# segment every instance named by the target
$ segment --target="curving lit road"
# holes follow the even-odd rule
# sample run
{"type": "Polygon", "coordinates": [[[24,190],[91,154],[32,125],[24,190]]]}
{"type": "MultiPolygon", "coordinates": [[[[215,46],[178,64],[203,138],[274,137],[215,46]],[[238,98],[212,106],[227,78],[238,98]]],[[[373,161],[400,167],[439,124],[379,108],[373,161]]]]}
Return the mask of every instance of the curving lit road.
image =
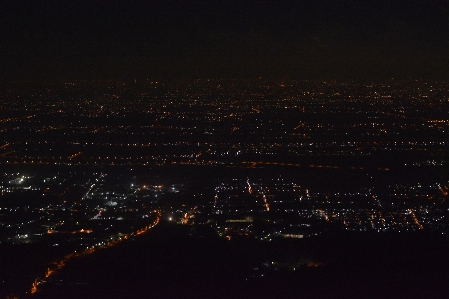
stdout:
{"type": "Polygon", "coordinates": [[[118,244],[133,237],[135,237],[144,233],[151,229],[159,223],[161,218],[162,212],[159,210],[153,210],[157,215],[153,223],[138,230],[119,238],[100,245],[93,246],[87,249],[82,252],[74,252],[65,256],[62,260],[53,262],[51,266],[46,271],[43,278],[37,278],[33,283],[30,290],[29,294],[34,294],[39,291],[39,287],[43,285],[47,280],[48,278],[52,276],[63,268],[69,260],[85,256],[93,253],[100,249],[105,248],[116,246],[118,244]]]}

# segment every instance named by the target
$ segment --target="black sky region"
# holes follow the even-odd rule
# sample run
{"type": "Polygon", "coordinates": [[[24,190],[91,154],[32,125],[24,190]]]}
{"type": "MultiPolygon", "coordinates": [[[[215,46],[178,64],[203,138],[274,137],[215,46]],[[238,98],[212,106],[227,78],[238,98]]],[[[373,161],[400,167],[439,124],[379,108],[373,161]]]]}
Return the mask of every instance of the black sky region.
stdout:
{"type": "Polygon", "coordinates": [[[0,2],[0,80],[64,78],[68,79],[161,78],[233,78],[264,77],[309,79],[318,78],[348,79],[367,78],[410,78],[447,79],[449,71],[449,1],[343,1],[168,1],[13,1],[5,0],[0,2]]]}

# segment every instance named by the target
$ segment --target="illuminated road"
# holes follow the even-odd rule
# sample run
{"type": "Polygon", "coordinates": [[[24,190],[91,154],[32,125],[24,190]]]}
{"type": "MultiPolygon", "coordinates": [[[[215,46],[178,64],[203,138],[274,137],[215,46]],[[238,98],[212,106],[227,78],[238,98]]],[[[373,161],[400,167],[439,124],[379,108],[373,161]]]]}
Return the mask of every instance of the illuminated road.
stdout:
{"type": "Polygon", "coordinates": [[[413,220],[416,226],[418,226],[419,229],[424,229],[424,228],[419,221],[416,216],[414,210],[410,209],[406,210],[410,213],[413,220]]]}
{"type": "MultiPolygon", "coordinates": [[[[270,205],[267,200],[266,196],[261,187],[259,190],[259,191],[262,196],[263,200],[263,205],[265,208],[268,213],[270,210],[270,205]]],[[[250,183],[249,179],[248,177],[246,182],[248,186],[248,192],[249,194],[253,194],[253,189],[250,183]]]]}
{"type": "Polygon", "coordinates": [[[106,242],[101,242],[96,245],[86,249],[82,252],[74,252],[65,256],[62,260],[53,262],[51,266],[46,271],[43,278],[37,278],[33,283],[30,290],[29,294],[34,294],[39,291],[39,287],[43,285],[47,280],[49,278],[59,271],[65,266],[68,261],[91,254],[102,248],[106,248],[115,246],[123,241],[142,234],[146,232],[151,229],[159,223],[161,218],[162,213],[158,210],[153,210],[157,215],[153,223],[149,225],[131,233],[117,239],[106,242]]]}

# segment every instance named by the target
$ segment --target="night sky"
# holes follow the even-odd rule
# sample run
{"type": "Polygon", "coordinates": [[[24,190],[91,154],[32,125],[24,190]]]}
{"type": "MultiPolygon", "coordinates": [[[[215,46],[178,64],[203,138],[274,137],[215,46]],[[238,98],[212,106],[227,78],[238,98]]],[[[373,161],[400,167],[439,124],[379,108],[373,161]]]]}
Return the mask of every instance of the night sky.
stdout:
{"type": "Polygon", "coordinates": [[[65,78],[63,79],[204,78],[249,78],[260,77],[310,79],[326,78],[333,79],[370,79],[403,78],[444,80],[449,78],[449,1],[316,1],[130,1],[13,1],[5,0],[0,2],[0,80],[65,78]]]}

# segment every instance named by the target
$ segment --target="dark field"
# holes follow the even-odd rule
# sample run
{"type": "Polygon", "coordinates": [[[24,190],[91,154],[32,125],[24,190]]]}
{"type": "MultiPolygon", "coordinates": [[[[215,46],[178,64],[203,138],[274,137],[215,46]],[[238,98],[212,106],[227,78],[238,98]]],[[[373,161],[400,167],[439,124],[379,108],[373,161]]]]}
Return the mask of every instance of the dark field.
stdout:
{"type": "Polygon", "coordinates": [[[262,243],[255,241],[227,241],[208,235],[208,229],[197,228],[195,234],[190,226],[174,226],[163,222],[144,236],[107,250],[101,250],[87,257],[73,260],[30,298],[173,298],[177,297],[190,298],[361,298],[444,298],[449,290],[446,280],[449,275],[449,241],[447,237],[425,234],[342,234],[324,235],[314,239],[292,240],[280,240],[262,243]],[[302,264],[293,271],[288,265],[302,264]],[[263,266],[274,261],[278,267],[263,266]]]}

